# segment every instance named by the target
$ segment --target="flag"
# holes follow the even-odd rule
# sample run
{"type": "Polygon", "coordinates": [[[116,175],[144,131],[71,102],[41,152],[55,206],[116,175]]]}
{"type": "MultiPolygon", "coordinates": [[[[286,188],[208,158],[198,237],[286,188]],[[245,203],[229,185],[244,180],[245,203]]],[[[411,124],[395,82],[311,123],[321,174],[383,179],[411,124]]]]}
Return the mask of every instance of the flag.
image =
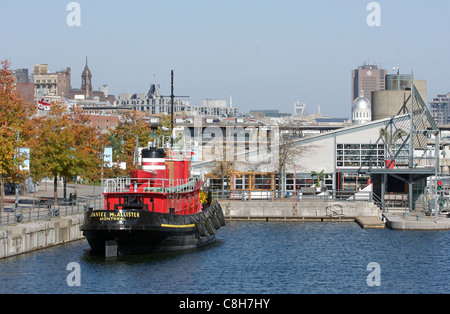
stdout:
{"type": "Polygon", "coordinates": [[[49,100],[42,98],[42,99],[38,101],[38,109],[43,110],[50,110],[51,102],[49,100]]]}

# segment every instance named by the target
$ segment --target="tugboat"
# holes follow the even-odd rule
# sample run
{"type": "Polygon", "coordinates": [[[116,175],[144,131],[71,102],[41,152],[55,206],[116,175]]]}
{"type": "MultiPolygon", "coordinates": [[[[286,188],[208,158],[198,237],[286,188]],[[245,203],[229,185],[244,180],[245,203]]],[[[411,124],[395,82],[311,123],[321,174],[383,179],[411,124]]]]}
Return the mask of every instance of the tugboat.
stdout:
{"type": "Polygon", "coordinates": [[[171,142],[166,148],[159,148],[154,144],[142,151],[142,162],[141,169],[133,170],[128,177],[106,180],[103,193],[104,199],[103,209],[88,208],[84,215],[84,223],[81,228],[93,252],[103,253],[107,257],[122,255],[185,250],[205,246],[215,241],[215,234],[220,227],[225,225],[225,218],[220,204],[202,190],[203,182],[200,177],[191,176],[191,152],[173,151],[173,119],[174,107],[173,80],[173,70],[171,74],[172,82],[171,105],[172,109],[171,142]]]}
{"type": "Polygon", "coordinates": [[[222,207],[202,190],[203,182],[199,177],[191,176],[191,155],[153,147],[142,150],[142,169],[132,171],[129,177],[105,180],[104,190],[104,208],[100,210],[89,208],[84,215],[84,223],[81,228],[93,252],[104,253],[108,257],[122,255],[184,250],[200,247],[212,243],[215,239],[215,234],[220,227],[226,225],[222,207]]]}

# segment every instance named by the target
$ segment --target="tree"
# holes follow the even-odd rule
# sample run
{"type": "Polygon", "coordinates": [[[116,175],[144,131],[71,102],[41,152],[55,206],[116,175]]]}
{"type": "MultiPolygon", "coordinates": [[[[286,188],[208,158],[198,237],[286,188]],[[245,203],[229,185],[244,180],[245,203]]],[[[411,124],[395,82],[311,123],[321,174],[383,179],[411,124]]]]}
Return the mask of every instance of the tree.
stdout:
{"type": "Polygon", "coordinates": [[[228,161],[224,160],[214,161],[214,165],[210,172],[206,175],[207,178],[211,178],[217,180],[221,180],[221,188],[222,194],[225,190],[225,180],[226,178],[229,183],[231,182],[231,178],[235,170],[235,162],[228,161]]]}
{"type": "Polygon", "coordinates": [[[380,136],[383,140],[387,147],[389,157],[393,157],[394,153],[395,144],[401,139],[407,135],[407,134],[404,130],[400,129],[395,129],[395,131],[393,132],[387,128],[381,128],[380,131],[380,136]]]}
{"type": "MultiPolygon", "coordinates": [[[[294,141],[299,139],[299,135],[295,127],[292,123],[288,123],[280,128],[279,140],[278,151],[278,168],[276,172],[278,179],[278,191],[281,192],[284,188],[283,178],[285,177],[286,173],[286,168],[289,166],[294,166],[302,155],[309,149],[304,146],[296,146],[294,141]]],[[[278,194],[281,196],[281,193],[278,194]]]]}
{"type": "MultiPolygon", "coordinates": [[[[154,139],[158,139],[159,143],[160,142],[161,146],[164,145],[164,141],[168,142],[172,134],[171,133],[171,124],[172,120],[171,119],[171,115],[164,115],[166,116],[161,116],[160,119],[161,122],[157,129],[153,131],[151,137],[154,139]]],[[[175,143],[176,141],[178,139],[175,139],[175,143]]]]}
{"type": "Polygon", "coordinates": [[[25,139],[29,136],[30,126],[30,119],[35,112],[35,107],[31,104],[25,103],[21,97],[17,93],[15,89],[15,81],[13,73],[10,69],[10,64],[8,60],[1,61],[0,74],[0,167],[0,210],[4,210],[4,187],[5,181],[19,182],[24,179],[26,172],[19,170],[25,158],[17,155],[18,149],[23,143],[25,139]]]}
{"type": "Polygon", "coordinates": [[[311,174],[313,177],[317,177],[317,181],[315,185],[318,189],[320,186],[320,181],[323,180],[324,176],[325,176],[324,171],[323,169],[321,172],[312,171],[311,174]]]}
{"type": "Polygon", "coordinates": [[[127,163],[127,170],[134,169],[138,166],[135,162],[135,157],[136,141],[138,138],[138,147],[147,147],[151,132],[151,125],[147,123],[139,112],[135,111],[130,111],[124,113],[121,117],[121,119],[118,125],[111,133],[109,140],[113,143],[119,143],[123,140],[124,144],[119,146],[121,147],[117,154],[118,159],[127,163]]]}
{"type": "Polygon", "coordinates": [[[61,104],[53,103],[51,109],[51,113],[46,117],[35,119],[34,123],[39,125],[31,141],[31,171],[36,175],[46,173],[54,178],[54,200],[56,204],[58,200],[57,185],[58,177],[67,179],[77,175],[91,179],[97,179],[100,175],[102,164],[102,151],[107,143],[105,137],[100,134],[101,133],[87,123],[87,117],[82,114],[81,109],[76,108],[71,112],[67,112],[65,107],[61,104]]]}

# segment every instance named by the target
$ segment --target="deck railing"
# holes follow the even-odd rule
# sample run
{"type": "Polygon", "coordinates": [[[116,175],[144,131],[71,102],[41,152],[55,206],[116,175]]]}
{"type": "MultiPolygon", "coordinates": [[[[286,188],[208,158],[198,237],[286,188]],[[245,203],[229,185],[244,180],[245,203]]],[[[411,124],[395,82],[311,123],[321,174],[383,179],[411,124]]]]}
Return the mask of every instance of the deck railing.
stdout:
{"type": "Polygon", "coordinates": [[[175,193],[180,193],[192,191],[197,183],[201,178],[197,176],[192,178],[182,179],[171,179],[149,178],[139,178],[123,177],[103,180],[103,192],[106,193],[140,192],[175,193]]]}

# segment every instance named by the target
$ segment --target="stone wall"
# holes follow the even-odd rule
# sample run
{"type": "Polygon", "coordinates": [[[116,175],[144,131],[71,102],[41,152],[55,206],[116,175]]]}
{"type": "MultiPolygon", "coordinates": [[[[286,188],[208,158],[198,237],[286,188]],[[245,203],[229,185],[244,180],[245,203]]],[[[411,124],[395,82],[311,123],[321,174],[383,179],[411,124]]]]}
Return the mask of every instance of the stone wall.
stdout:
{"type": "Polygon", "coordinates": [[[381,212],[375,204],[368,202],[361,201],[351,202],[326,202],[314,201],[310,202],[306,201],[302,202],[287,202],[251,201],[247,202],[235,201],[222,201],[220,202],[225,214],[228,218],[242,217],[255,218],[260,217],[303,218],[321,217],[328,218],[344,218],[369,217],[381,217],[381,212]]]}
{"type": "Polygon", "coordinates": [[[54,218],[48,220],[2,227],[0,230],[0,259],[29,252],[54,246],[77,240],[83,239],[84,237],[80,228],[83,221],[83,214],[77,214],[77,215],[54,218]]]}

